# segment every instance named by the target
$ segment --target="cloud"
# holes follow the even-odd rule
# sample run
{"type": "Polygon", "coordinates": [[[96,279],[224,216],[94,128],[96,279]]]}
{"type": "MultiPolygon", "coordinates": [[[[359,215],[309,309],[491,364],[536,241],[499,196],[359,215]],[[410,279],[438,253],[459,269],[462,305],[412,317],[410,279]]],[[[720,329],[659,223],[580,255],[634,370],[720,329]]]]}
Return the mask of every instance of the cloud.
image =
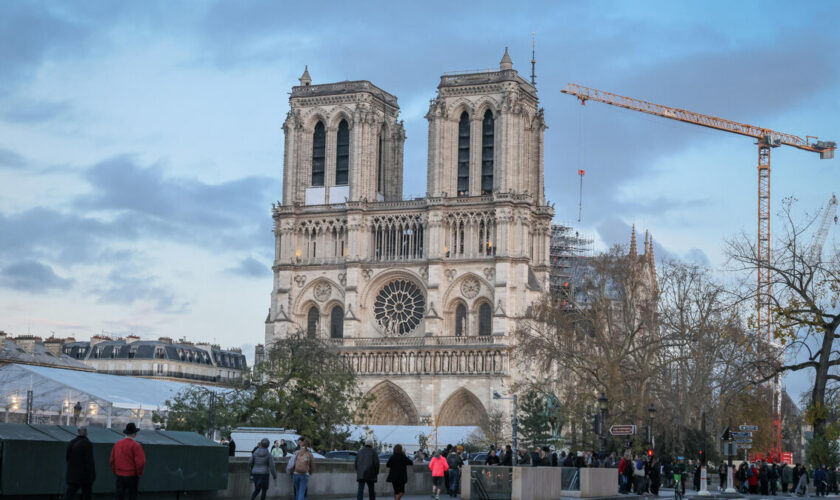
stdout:
{"type": "Polygon", "coordinates": [[[189,312],[189,303],[179,299],[173,291],[159,283],[154,276],[136,272],[128,266],[112,269],[105,281],[106,285],[94,290],[99,303],[107,303],[127,305],[131,305],[141,301],[147,301],[152,303],[156,312],[174,314],[183,314],[189,312]]]}
{"type": "Polygon", "coordinates": [[[0,147],[0,167],[19,168],[25,167],[27,165],[27,161],[19,154],[12,150],[0,147]]]}
{"type": "Polygon", "coordinates": [[[69,101],[13,101],[11,105],[0,108],[0,116],[5,121],[17,123],[35,123],[47,121],[57,118],[67,113],[71,108],[69,101]]]}
{"type": "Polygon", "coordinates": [[[253,258],[249,257],[250,258],[243,259],[237,266],[227,269],[227,272],[245,277],[260,278],[265,277],[269,275],[267,266],[253,258]]]}
{"type": "MultiPolygon", "coordinates": [[[[632,230],[632,226],[617,218],[610,217],[601,222],[597,229],[600,239],[609,247],[617,245],[629,249],[632,230]]],[[[710,266],[710,260],[705,252],[698,248],[691,248],[682,256],[662,245],[654,237],[653,241],[655,257],[658,263],[667,260],[676,260],[693,263],[703,266],[710,266]]],[[[637,227],[637,253],[644,254],[644,229],[637,227]]]]}
{"type": "Polygon", "coordinates": [[[63,278],[57,275],[50,266],[46,265],[34,260],[24,260],[7,266],[0,271],[0,285],[9,288],[20,291],[39,293],[46,292],[52,290],[64,290],[70,288],[73,283],[72,279],[63,278]]]}

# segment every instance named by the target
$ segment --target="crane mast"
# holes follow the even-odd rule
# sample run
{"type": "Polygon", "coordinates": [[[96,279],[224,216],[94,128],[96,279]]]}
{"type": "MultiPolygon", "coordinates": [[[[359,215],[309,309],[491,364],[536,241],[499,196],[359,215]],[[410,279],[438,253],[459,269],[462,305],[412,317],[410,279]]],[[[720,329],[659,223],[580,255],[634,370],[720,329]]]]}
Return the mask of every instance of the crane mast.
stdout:
{"type": "Polygon", "coordinates": [[[823,213],[813,239],[809,252],[809,262],[815,263],[821,259],[823,246],[828,235],[831,221],[837,222],[837,217],[838,199],[833,193],[823,213]]]}

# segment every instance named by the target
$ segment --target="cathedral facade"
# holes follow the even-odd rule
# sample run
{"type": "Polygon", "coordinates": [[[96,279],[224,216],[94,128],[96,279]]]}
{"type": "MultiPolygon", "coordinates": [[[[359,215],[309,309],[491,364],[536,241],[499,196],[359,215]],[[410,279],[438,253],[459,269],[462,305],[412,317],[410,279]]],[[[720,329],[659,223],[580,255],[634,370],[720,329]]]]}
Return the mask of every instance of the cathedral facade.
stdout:
{"type": "Polygon", "coordinates": [[[266,345],[297,330],[330,340],[359,374],[364,390],[374,398],[369,413],[359,418],[366,424],[398,424],[483,425],[494,408],[509,414],[509,404],[493,400],[493,391],[506,392],[511,380],[511,354],[517,318],[549,287],[549,242],[553,210],[544,200],[543,138],[546,127],[535,87],[515,71],[506,49],[498,71],[444,74],[429,108],[427,190],[423,198],[403,199],[403,146],[406,139],[396,97],[365,80],[314,85],[307,69],[291,92],[290,110],[283,126],[285,141],[282,201],[273,207],[275,246],[273,289],[265,334],[266,345]]]}

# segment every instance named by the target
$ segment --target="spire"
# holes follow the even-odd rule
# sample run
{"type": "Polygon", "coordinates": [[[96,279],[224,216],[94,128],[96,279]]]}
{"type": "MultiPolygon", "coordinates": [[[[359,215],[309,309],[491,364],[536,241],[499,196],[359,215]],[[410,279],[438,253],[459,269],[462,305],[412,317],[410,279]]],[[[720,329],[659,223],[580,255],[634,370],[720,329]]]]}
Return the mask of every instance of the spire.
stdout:
{"type": "Polygon", "coordinates": [[[646,253],[649,253],[649,257],[650,263],[653,265],[655,263],[654,248],[652,234],[650,238],[649,249],[646,253]]]}
{"type": "Polygon", "coordinates": [[[632,227],[631,237],[630,250],[630,256],[632,257],[636,257],[637,253],[637,244],[636,239],[635,224],[633,224],[632,227]]]}
{"type": "Polygon", "coordinates": [[[308,69],[308,65],[305,66],[305,70],[304,72],[299,79],[301,85],[303,86],[307,86],[311,85],[312,80],[309,74],[308,69]]]}
{"type": "Polygon", "coordinates": [[[645,234],[644,247],[644,253],[648,255],[649,249],[649,232],[646,228],[645,234]]]}
{"type": "Polygon", "coordinates": [[[505,70],[511,70],[513,65],[513,64],[508,52],[508,47],[505,47],[505,52],[500,62],[500,70],[504,71],[505,70]]]}
{"type": "Polygon", "coordinates": [[[535,32],[532,32],[532,55],[531,64],[532,68],[531,75],[531,85],[535,87],[536,86],[535,63],[536,63],[535,56],[535,32]]]}

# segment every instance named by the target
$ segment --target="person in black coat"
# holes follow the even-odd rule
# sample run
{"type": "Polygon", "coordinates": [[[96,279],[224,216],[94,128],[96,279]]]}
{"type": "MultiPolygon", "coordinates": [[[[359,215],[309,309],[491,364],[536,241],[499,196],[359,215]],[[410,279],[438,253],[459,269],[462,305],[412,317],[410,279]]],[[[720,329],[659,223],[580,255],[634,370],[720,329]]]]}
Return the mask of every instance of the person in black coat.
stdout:
{"type": "Polygon", "coordinates": [[[87,426],[80,426],[77,431],[78,436],[69,443],[66,453],[66,478],[67,488],[65,494],[65,500],[69,500],[73,498],[78,490],[81,489],[83,500],[90,500],[92,495],[92,484],[95,480],[96,476],[92,444],[87,437],[87,426]]]}
{"type": "Polygon", "coordinates": [[[374,485],[379,474],[380,464],[378,456],[372,447],[373,441],[369,438],[365,443],[364,447],[358,452],[355,458],[355,468],[357,476],[358,487],[357,494],[357,500],[362,500],[364,496],[364,487],[367,483],[370,500],[375,500],[375,490],[374,485]]]}
{"type": "MultiPolygon", "coordinates": [[[[235,456],[236,446],[235,442],[232,438],[232,436],[229,436],[228,446],[229,448],[229,456],[231,457],[235,456]]],[[[252,454],[253,452],[255,450],[252,450],[252,454]]]]}
{"type": "Polygon", "coordinates": [[[394,448],[394,452],[388,460],[385,466],[389,468],[389,472],[386,481],[392,483],[394,491],[394,496],[395,500],[400,500],[404,494],[407,481],[407,467],[413,465],[413,461],[406,456],[401,445],[397,444],[394,448]]]}

